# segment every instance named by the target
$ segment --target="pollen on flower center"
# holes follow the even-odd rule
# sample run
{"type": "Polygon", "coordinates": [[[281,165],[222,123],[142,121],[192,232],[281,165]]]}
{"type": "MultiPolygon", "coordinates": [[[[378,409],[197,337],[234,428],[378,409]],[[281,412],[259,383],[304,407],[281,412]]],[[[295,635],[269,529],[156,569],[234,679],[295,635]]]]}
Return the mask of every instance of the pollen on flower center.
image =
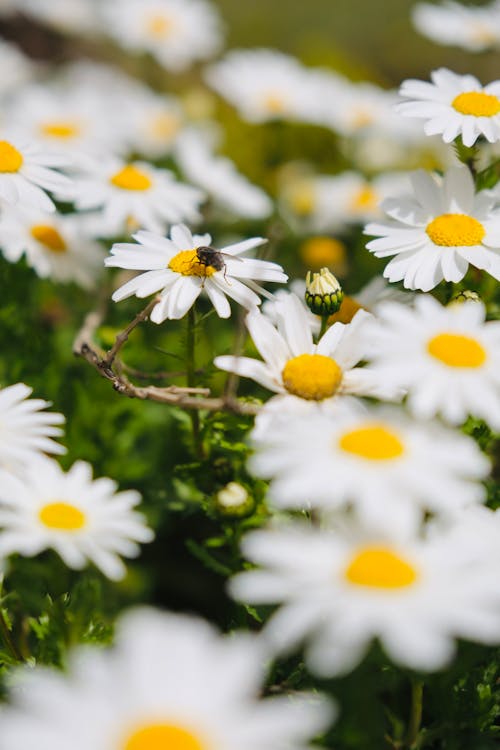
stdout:
{"type": "Polygon", "coordinates": [[[133,191],[147,191],[152,185],[152,181],[146,174],[133,165],[127,165],[112,177],[110,178],[110,182],[117,187],[123,189],[133,191]]]}
{"type": "Polygon", "coordinates": [[[0,141],[0,173],[17,173],[23,164],[24,159],[21,153],[12,145],[6,141],[0,141]]]}
{"type": "Polygon", "coordinates": [[[494,95],[479,91],[463,92],[456,96],[452,102],[452,107],[461,114],[466,115],[470,115],[478,117],[491,117],[497,115],[500,111],[500,101],[498,97],[494,95]]]}
{"type": "Polygon", "coordinates": [[[385,461],[394,459],[400,457],[404,452],[404,446],[397,435],[382,425],[370,424],[343,434],[339,441],[340,448],[344,451],[370,460],[379,461],[385,461]]]}
{"type": "Polygon", "coordinates": [[[383,547],[367,547],[359,551],[351,560],[345,571],[345,577],[349,582],[359,586],[387,589],[394,589],[408,587],[415,583],[418,577],[418,572],[410,563],[397,555],[390,549],[383,547]]]}
{"type": "Polygon", "coordinates": [[[45,225],[41,224],[32,226],[30,230],[32,237],[51,251],[55,253],[63,253],[68,249],[64,239],[56,228],[50,225],[45,225]]]}
{"type": "Polygon", "coordinates": [[[146,27],[148,32],[151,36],[159,39],[163,39],[171,33],[174,25],[172,19],[164,14],[152,14],[147,21],[146,27]]]}
{"type": "Polygon", "coordinates": [[[198,257],[197,251],[194,249],[181,251],[170,260],[168,266],[171,270],[184,276],[197,276],[202,278],[209,277],[215,273],[217,269],[205,263],[201,263],[198,257]]]}
{"type": "Polygon", "coordinates": [[[484,364],[487,358],[487,354],[483,346],[478,341],[471,337],[459,334],[449,333],[441,333],[429,340],[427,344],[427,351],[434,357],[450,367],[461,368],[479,368],[484,364]]]}
{"type": "Polygon", "coordinates": [[[62,139],[69,139],[78,136],[80,132],[80,128],[76,125],[68,121],[63,121],[59,122],[55,121],[56,122],[48,122],[41,125],[40,130],[44,135],[55,138],[62,139]]]}
{"type": "Polygon", "coordinates": [[[123,747],[123,750],[204,750],[204,745],[192,734],[181,727],[167,724],[154,724],[143,727],[129,736],[123,747]]]}
{"type": "Polygon", "coordinates": [[[468,246],[473,246],[481,243],[486,233],[483,225],[476,218],[463,214],[454,214],[450,213],[441,215],[432,220],[426,227],[426,232],[434,244],[441,246],[453,247],[468,246]]]}
{"type": "Polygon", "coordinates": [[[39,519],[48,528],[65,531],[75,531],[80,529],[85,526],[86,521],[85,514],[80,510],[74,506],[65,502],[54,502],[46,505],[39,510],[39,519]]]}
{"type": "Polygon", "coordinates": [[[302,398],[310,400],[321,400],[333,396],[338,389],[342,380],[342,370],[334,360],[327,356],[316,354],[303,354],[288,360],[282,372],[283,383],[287,391],[302,398]]]}

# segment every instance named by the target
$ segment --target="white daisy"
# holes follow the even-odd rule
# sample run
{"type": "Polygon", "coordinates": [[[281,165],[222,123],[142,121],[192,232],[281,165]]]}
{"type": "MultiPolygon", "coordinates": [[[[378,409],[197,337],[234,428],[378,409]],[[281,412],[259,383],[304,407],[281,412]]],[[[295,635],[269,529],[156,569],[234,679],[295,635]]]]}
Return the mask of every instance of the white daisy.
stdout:
{"type": "Polygon", "coordinates": [[[182,130],[186,116],[180,101],[174,96],[158,95],[144,87],[136,91],[130,90],[124,98],[121,111],[126,113],[124,125],[129,148],[133,153],[137,153],[149,159],[156,159],[163,158],[171,153],[182,130]]]}
{"type": "Polygon", "coordinates": [[[180,71],[190,66],[193,62],[211,57],[219,51],[222,43],[221,23],[217,12],[213,5],[203,0],[102,0],[100,8],[107,33],[115,39],[123,47],[136,52],[146,51],[152,54],[162,66],[173,71],[180,71]]]}
{"type": "MultiPolygon", "coordinates": [[[[0,65],[2,70],[2,74],[0,82],[0,96],[4,96],[15,93],[23,88],[34,76],[34,66],[28,57],[15,45],[2,39],[0,41],[0,65]]],[[[2,120],[5,118],[6,112],[2,111],[2,120]]],[[[2,12],[1,2],[0,4],[0,16],[2,12]]]]}
{"type": "Polygon", "coordinates": [[[218,156],[212,153],[207,135],[199,131],[190,130],[183,132],[177,140],[175,150],[177,160],[183,173],[187,180],[203,189],[218,206],[236,216],[255,220],[267,218],[273,212],[273,203],[263,190],[252,184],[241,174],[237,170],[233,162],[226,157],[218,156]]]}
{"type": "Polygon", "coordinates": [[[413,173],[412,180],[414,195],[388,199],[381,206],[389,217],[389,222],[367,224],[365,234],[378,237],[366,244],[367,249],[379,258],[395,256],[384,269],[384,276],[392,282],[403,280],[405,288],[429,291],[443,280],[457,282],[464,277],[470,264],[489,273],[500,281],[500,211],[496,206],[496,198],[488,191],[475,192],[473,179],[467,167],[456,167],[448,170],[443,178],[421,171],[413,173]]]}
{"type": "Polygon", "coordinates": [[[480,7],[466,6],[447,0],[439,5],[427,3],[418,3],[412,10],[412,20],[418,31],[438,44],[457,46],[472,52],[480,52],[500,45],[500,3],[495,2],[480,7]]]}
{"type": "Polygon", "coordinates": [[[263,49],[231,50],[223,60],[214,64],[207,69],[205,76],[209,85],[236,107],[241,117],[249,122],[258,123],[276,119],[296,120],[309,122],[314,120],[318,104],[315,87],[311,83],[308,70],[295,58],[273,50],[263,49]]]}
{"type": "Polygon", "coordinates": [[[332,415],[323,411],[312,412],[306,419],[293,413],[273,422],[273,429],[261,429],[259,414],[251,441],[256,451],[250,460],[251,472],[260,477],[273,478],[268,495],[275,506],[289,508],[322,507],[330,509],[352,505],[366,522],[390,528],[401,526],[408,530],[418,531],[426,511],[449,516],[468,504],[484,502],[486,491],[479,481],[489,474],[490,463],[472,440],[438,423],[416,422],[393,408],[379,407],[359,412],[343,411],[332,415]]]}
{"type": "Polygon", "coordinates": [[[127,750],[213,750],[217,748],[247,750],[307,750],[313,737],[327,729],[334,715],[332,703],[321,696],[306,693],[261,699],[266,673],[262,643],[245,633],[224,637],[205,621],[192,617],[158,612],[152,609],[139,609],[123,615],[117,627],[116,646],[112,649],[81,649],[72,653],[68,673],[39,669],[19,671],[11,696],[12,704],[1,711],[2,732],[0,739],[0,750],[17,750],[34,746],[56,750],[101,750],[113,748],[127,750]]]}
{"type": "Polygon", "coordinates": [[[18,205],[22,207],[36,208],[42,211],[55,211],[55,205],[45,191],[57,193],[58,197],[69,197],[72,186],[71,180],[53,168],[68,166],[68,159],[60,154],[53,153],[26,142],[16,136],[8,135],[0,139],[0,198],[12,205],[18,205]]]}
{"type": "Polygon", "coordinates": [[[29,399],[33,389],[22,383],[19,383],[0,389],[0,469],[12,471],[17,471],[30,464],[32,460],[42,453],[63,454],[67,450],[52,438],[62,436],[63,431],[58,425],[63,424],[65,420],[62,414],[43,411],[51,403],[40,399],[29,399]]]}
{"type": "Polygon", "coordinates": [[[12,207],[4,207],[0,217],[0,245],[3,256],[11,262],[17,262],[24,254],[27,262],[41,278],[50,278],[58,282],[74,282],[87,289],[94,287],[96,280],[102,269],[104,253],[100,245],[89,237],[85,229],[85,222],[79,215],[66,215],[48,214],[37,211],[22,210],[12,207]]]}
{"type": "Polygon", "coordinates": [[[278,652],[287,652],[307,640],[306,661],[311,671],[321,676],[331,676],[351,671],[363,658],[374,638],[379,639],[388,656],[396,663],[422,672],[443,669],[450,661],[455,651],[454,638],[464,638],[485,644],[498,644],[500,640],[500,593],[497,570],[489,553],[485,552],[481,557],[456,542],[454,535],[437,534],[426,540],[359,528],[314,528],[296,522],[284,527],[258,531],[243,537],[243,553],[262,568],[237,575],[231,582],[231,593],[240,601],[256,604],[282,604],[264,628],[263,635],[278,652]]]}
{"type": "Polygon", "coordinates": [[[365,357],[366,347],[363,331],[366,320],[371,317],[363,311],[359,312],[349,326],[337,323],[330,327],[318,342],[314,344],[309,316],[299,298],[292,293],[276,303],[277,327],[269,319],[258,311],[252,312],[246,317],[246,324],[255,346],[265,361],[246,357],[220,356],[215,358],[214,363],[219,368],[251,379],[275,393],[291,396],[313,402],[327,401],[338,396],[354,395],[393,399],[401,394],[400,389],[387,388],[384,381],[374,376],[370,368],[355,366],[365,357]]]}
{"type": "Polygon", "coordinates": [[[81,570],[88,562],[92,562],[109,578],[115,580],[122,579],[127,570],[119,556],[136,557],[140,551],[138,543],[150,542],[155,534],[146,526],[144,516],[132,509],[142,500],[139,493],[132,490],[116,493],[116,483],[106,478],[92,480],[92,467],[88,464],[78,460],[66,474],[55,461],[47,458],[33,458],[19,478],[1,471],[0,484],[0,553],[6,556],[15,553],[30,557],[50,548],[56,551],[68,567],[81,570]]]}
{"type": "Polygon", "coordinates": [[[432,83],[411,79],[404,81],[400,90],[400,95],[408,100],[396,106],[401,115],[425,119],[424,130],[427,135],[442,134],[443,141],[450,144],[459,134],[465,146],[471,147],[481,135],[492,144],[500,139],[500,81],[495,81],[483,87],[476,77],[469,75],[461,76],[445,68],[441,68],[431,73],[432,83]]]}
{"type": "Polygon", "coordinates": [[[426,418],[439,414],[448,422],[459,425],[464,422],[469,414],[484,419],[494,430],[500,430],[500,322],[484,322],[486,312],[483,304],[478,302],[466,302],[443,307],[430,294],[416,297],[414,309],[387,301],[377,308],[377,319],[369,323],[367,334],[371,342],[368,358],[382,381],[394,386],[398,385],[408,389],[408,405],[416,416],[426,418]]]}
{"type": "Polygon", "coordinates": [[[136,229],[141,228],[160,233],[164,232],[169,223],[185,220],[194,222],[200,219],[198,208],[204,199],[204,194],[196,188],[177,182],[172,173],[167,170],[155,168],[149,164],[141,162],[126,163],[118,160],[108,160],[101,163],[96,163],[82,177],[75,181],[74,198],[76,207],[81,210],[99,209],[99,214],[96,220],[96,232],[101,236],[111,237],[129,233],[136,229]]]}
{"type": "Polygon", "coordinates": [[[258,294],[266,293],[255,281],[286,282],[287,278],[279,264],[256,259],[241,257],[244,253],[265,243],[263,238],[251,238],[216,250],[224,255],[212,255],[211,235],[193,235],[185,225],[176,225],[171,228],[170,239],[148,232],[138,232],[134,237],[140,245],[124,243],[116,244],[111,248],[111,257],[106,258],[105,266],[146,271],[125,284],[113,293],[112,300],[118,301],[134,295],[141,298],[160,292],[161,299],[152,311],[150,318],[157,324],[167,319],[178,319],[184,316],[194,303],[202,291],[206,292],[220,318],[230,317],[231,311],[227,296],[249,309],[261,304],[258,294]],[[199,248],[205,249],[205,256],[199,256],[199,248]]]}

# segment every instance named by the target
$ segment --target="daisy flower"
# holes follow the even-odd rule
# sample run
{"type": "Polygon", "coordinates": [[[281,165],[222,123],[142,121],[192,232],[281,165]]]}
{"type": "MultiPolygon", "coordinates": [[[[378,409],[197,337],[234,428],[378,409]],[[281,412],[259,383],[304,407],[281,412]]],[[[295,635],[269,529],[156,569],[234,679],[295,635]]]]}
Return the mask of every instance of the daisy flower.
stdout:
{"type": "Polygon", "coordinates": [[[420,295],[416,298],[414,309],[391,302],[386,302],[377,308],[377,320],[373,319],[367,327],[367,334],[371,342],[370,351],[367,357],[383,382],[408,389],[408,406],[417,417],[426,418],[439,414],[449,423],[458,425],[464,422],[469,414],[483,419],[495,430],[500,430],[500,322],[485,322],[486,309],[481,302],[467,302],[454,304],[444,307],[431,296],[420,295]]]}
{"type": "Polygon", "coordinates": [[[19,470],[28,465],[42,452],[57,454],[62,454],[66,452],[65,448],[52,439],[63,435],[63,430],[59,427],[65,420],[62,414],[43,411],[51,403],[40,399],[29,399],[33,389],[22,383],[19,383],[0,389],[0,468],[6,470],[19,470]]]}
{"type": "Polygon", "coordinates": [[[81,570],[88,562],[93,562],[109,579],[118,580],[125,575],[126,569],[119,556],[134,557],[139,554],[138,542],[151,542],[154,533],[146,526],[144,517],[133,509],[141,500],[139,493],[131,490],[116,494],[116,483],[106,477],[92,481],[92,470],[89,464],[79,461],[65,474],[56,462],[47,458],[32,458],[19,478],[1,471],[0,492],[0,553],[6,556],[15,553],[30,557],[50,548],[56,551],[68,567],[81,570]]]}
{"type": "MultiPolygon", "coordinates": [[[[466,505],[485,501],[485,488],[478,482],[488,476],[490,465],[473,440],[437,423],[414,421],[393,408],[379,407],[357,412],[344,410],[333,415],[318,410],[305,419],[292,413],[273,423],[273,430],[263,429],[259,423],[262,414],[258,415],[254,432],[251,437],[255,452],[250,461],[250,471],[260,477],[273,478],[268,495],[275,506],[282,508],[322,507],[328,509],[353,506],[365,522],[394,528],[400,525],[408,530],[417,532],[427,511],[450,516],[466,505]]],[[[265,428],[269,421],[268,416],[264,414],[265,428]]]]}
{"type": "Polygon", "coordinates": [[[100,5],[100,10],[107,32],[123,47],[134,52],[150,52],[164,68],[177,72],[187,68],[196,61],[204,60],[215,55],[222,45],[222,33],[220,20],[215,7],[204,0],[103,0],[100,5]]]}
{"type": "Polygon", "coordinates": [[[455,649],[454,638],[463,638],[485,644],[498,644],[500,640],[500,594],[497,570],[490,553],[486,552],[480,557],[456,542],[456,538],[443,532],[424,539],[360,527],[317,528],[294,522],[282,528],[278,526],[249,534],[242,539],[243,555],[261,568],[237,575],[231,582],[231,592],[237,600],[255,604],[282,604],[264,628],[263,635],[277,652],[288,652],[306,640],[306,663],[313,673],[327,677],[349,672],[363,659],[373,639],[377,638],[392,661],[415,671],[434,671],[445,667],[452,659],[455,649]]]}
{"type": "Polygon", "coordinates": [[[70,179],[54,169],[68,165],[68,159],[60,154],[56,154],[27,142],[15,136],[0,136],[0,198],[12,205],[20,205],[21,207],[36,208],[42,211],[55,211],[55,205],[45,191],[57,193],[58,197],[69,197],[72,183],[70,179]]]}
{"type": "Polygon", "coordinates": [[[149,317],[154,323],[160,323],[167,319],[181,319],[195,302],[202,291],[206,293],[220,318],[230,318],[231,311],[227,296],[249,309],[261,303],[258,295],[266,292],[255,281],[287,282],[287,277],[277,263],[242,257],[244,253],[263,244],[267,240],[257,237],[216,249],[222,256],[213,255],[213,261],[208,262],[209,257],[200,260],[198,253],[200,248],[208,248],[210,254],[212,240],[210,235],[193,235],[185,225],[174,225],[168,238],[148,232],[138,232],[134,237],[139,244],[119,243],[112,247],[111,256],[105,259],[105,266],[145,271],[115,291],[111,298],[116,302],[134,295],[140,298],[159,292],[161,298],[149,317]]]}
{"type": "MultiPolygon", "coordinates": [[[[15,45],[1,39],[0,42],[0,63],[2,71],[2,76],[0,82],[0,96],[3,97],[10,94],[14,94],[23,88],[34,76],[34,66],[28,57],[22,53],[20,49],[15,45]]],[[[2,13],[2,8],[0,3],[0,16],[2,13]]],[[[5,112],[2,112],[2,118],[5,118],[5,112]]]]}
{"type": "Polygon", "coordinates": [[[379,258],[395,256],[384,269],[384,276],[392,282],[403,281],[405,288],[429,291],[443,280],[458,282],[465,276],[470,264],[489,273],[500,281],[500,216],[495,197],[488,191],[475,192],[473,179],[467,167],[456,167],[448,170],[442,178],[420,170],[412,174],[413,196],[388,199],[382,204],[382,208],[389,217],[389,221],[369,224],[365,227],[365,234],[377,237],[366,244],[367,249],[379,258]]]}
{"type": "Polygon", "coordinates": [[[444,142],[449,143],[460,135],[465,146],[471,147],[481,135],[492,144],[500,139],[500,81],[495,81],[483,87],[476,77],[469,75],[461,76],[445,68],[441,68],[431,73],[432,83],[411,79],[404,81],[400,90],[400,95],[408,100],[397,105],[397,109],[402,116],[425,119],[424,130],[427,135],[441,134],[444,142]]]}
{"type": "Polygon", "coordinates": [[[96,231],[99,236],[113,237],[141,228],[160,233],[164,232],[169,223],[185,220],[194,222],[200,219],[198,209],[205,196],[200,190],[176,181],[172,173],[167,170],[158,169],[146,163],[140,162],[127,163],[117,160],[110,160],[102,163],[96,163],[80,178],[75,182],[74,199],[76,207],[81,210],[99,209],[99,214],[96,220],[96,231]]]}
{"type": "Polygon", "coordinates": [[[0,245],[3,256],[11,262],[17,262],[24,254],[28,265],[42,278],[50,278],[57,282],[74,282],[86,289],[94,288],[96,280],[102,269],[104,253],[100,245],[89,237],[85,229],[85,222],[81,216],[48,214],[33,210],[22,210],[12,207],[4,207],[0,217],[0,245]]]}
{"type": "Polygon", "coordinates": [[[17,674],[16,689],[11,692],[12,706],[3,707],[1,714],[2,732],[0,739],[0,750],[20,750],[27,747],[80,750],[112,748],[127,750],[150,750],[163,748],[173,750],[210,750],[216,748],[307,750],[314,736],[326,730],[335,714],[331,702],[321,696],[305,693],[261,699],[266,673],[262,643],[247,634],[220,635],[211,625],[201,619],[143,608],[130,611],[119,620],[114,649],[77,649],[71,656],[68,672],[27,669],[17,674]]]}
{"type": "Polygon", "coordinates": [[[412,10],[412,20],[418,31],[433,41],[439,44],[457,46],[472,52],[480,52],[500,45],[500,3],[495,2],[479,7],[466,6],[447,0],[439,5],[427,3],[418,3],[412,10]]]}
{"type": "Polygon", "coordinates": [[[122,107],[122,111],[127,111],[125,132],[130,150],[149,159],[160,159],[171,153],[182,130],[186,116],[180,101],[174,96],[158,95],[144,87],[136,91],[132,89],[128,92],[122,107]]]}
{"type": "Polygon", "coordinates": [[[351,395],[395,399],[402,393],[397,389],[387,388],[382,380],[374,376],[370,368],[355,367],[365,356],[364,324],[370,316],[363,311],[359,312],[349,326],[337,323],[330,327],[318,342],[314,344],[309,314],[300,300],[294,293],[277,302],[275,309],[277,323],[276,328],[267,317],[257,311],[249,313],[246,318],[246,325],[256,348],[263,357],[264,361],[246,357],[220,356],[215,358],[214,363],[219,368],[253,380],[274,393],[291,396],[313,402],[323,402],[338,396],[351,395]]]}

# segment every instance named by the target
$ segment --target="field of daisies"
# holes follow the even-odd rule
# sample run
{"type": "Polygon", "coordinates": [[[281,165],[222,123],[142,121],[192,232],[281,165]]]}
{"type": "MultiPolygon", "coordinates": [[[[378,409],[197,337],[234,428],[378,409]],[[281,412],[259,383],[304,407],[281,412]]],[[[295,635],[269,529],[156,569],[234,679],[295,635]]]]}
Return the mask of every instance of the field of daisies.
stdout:
{"type": "Polygon", "coordinates": [[[213,0],[0,0],[0,750],[492,750],[500,744],[500,76],[500,3],[392,2],[233,3],[213,0]],[[327,40],[337,7],[339,28],[388,30],[378,68],[370,43],[340,47],[327,40]]]}

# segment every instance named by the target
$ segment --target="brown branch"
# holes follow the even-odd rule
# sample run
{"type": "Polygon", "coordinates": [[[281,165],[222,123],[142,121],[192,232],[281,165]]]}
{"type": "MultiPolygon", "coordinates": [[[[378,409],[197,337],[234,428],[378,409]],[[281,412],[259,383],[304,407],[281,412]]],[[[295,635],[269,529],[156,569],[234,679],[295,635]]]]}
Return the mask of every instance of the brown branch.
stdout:
{"type": "Polygon", "coordinates": [[[117,392],[128,397],[154,401],[177,406],[181,408],[212,411],[227,411],[243,415],[256,415],[260,409],[258,405],[240,401],[231,393],[218,398],[210,396],[210,389],[204,388],[171,386],[163,388],[152,385],[144,387],[133,385],[123,373],[123,365],[117,356],[121,348],[128,338],[131,332],[138,324],[146,319],[157,302],[155,297],[134,319],[122,332],[117,335],[113,347],[106,353],[94,341],[95,332],[104,319],[104,310],[97,310],[89,313],[85,318],[82,326],[75,339],[73,346],[74,355],[83,357],[104,378],[110,381],[117,392]]]}

